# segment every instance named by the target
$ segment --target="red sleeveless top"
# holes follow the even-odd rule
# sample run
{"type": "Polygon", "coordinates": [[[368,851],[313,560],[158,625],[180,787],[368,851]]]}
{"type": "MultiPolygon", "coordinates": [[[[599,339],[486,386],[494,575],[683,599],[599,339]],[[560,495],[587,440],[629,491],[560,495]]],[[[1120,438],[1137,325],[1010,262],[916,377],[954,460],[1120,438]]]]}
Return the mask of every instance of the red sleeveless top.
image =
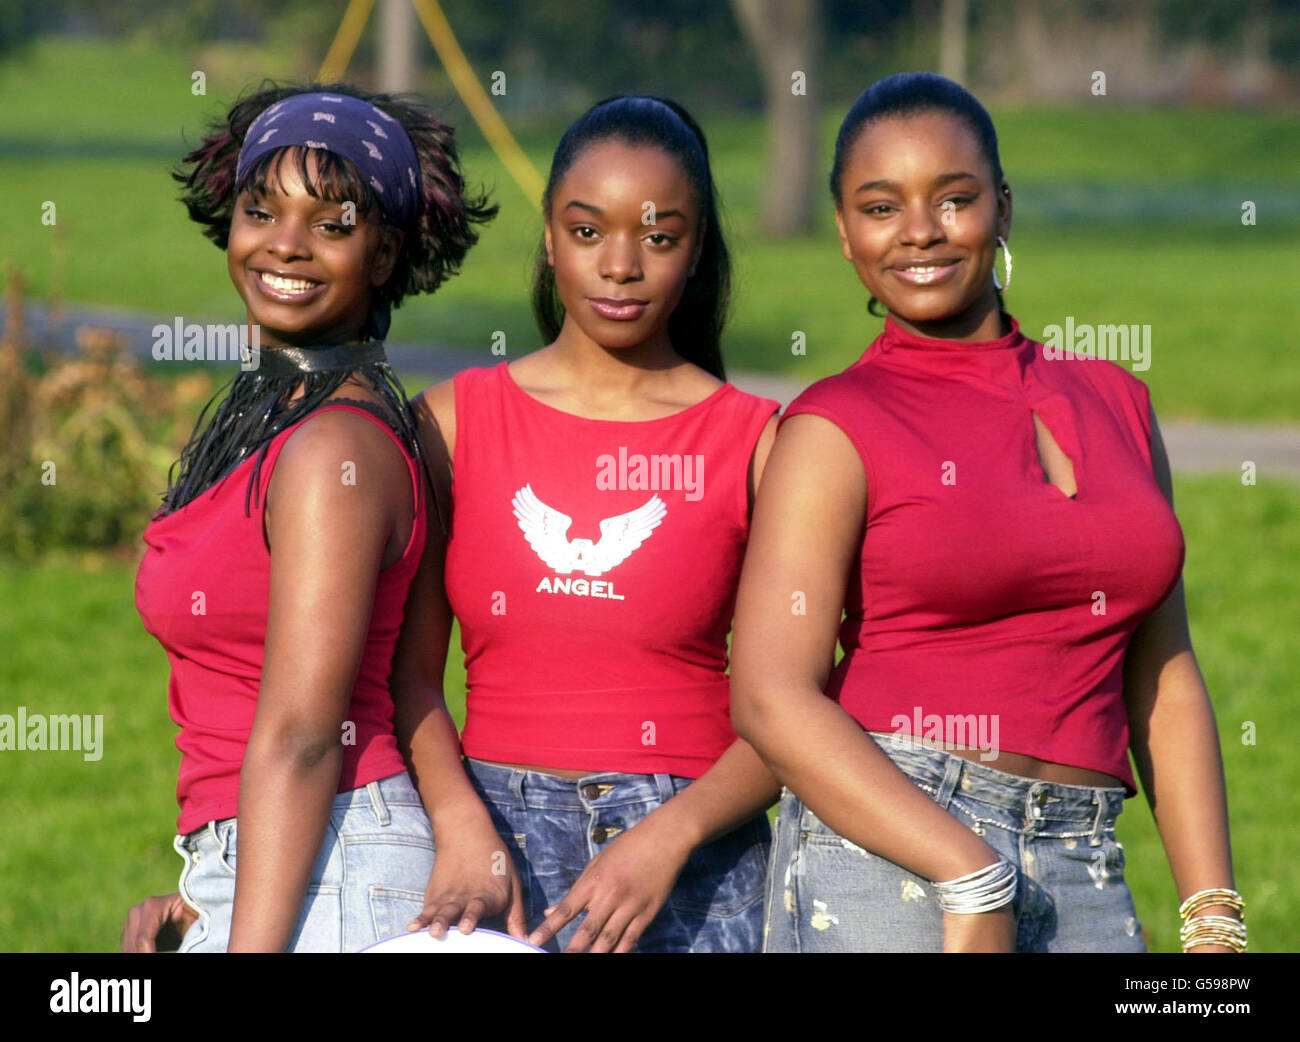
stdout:
{"type": "Polygon", "coordinates": [[[747,478],[762,427],[780,405],[723,385],[706,399],[673,415],[646,421],[592,420],[558,410],[523,392],[503,364],[463,371],[455,376],[454,518],[447,551],[446,589],[460,628],[468,675],[467,718],[461,744],[468,757],[563,768],[699,777],[737,737],[730,724],[726,642],[748,530],[747,478]]]}
{"type": "Polygon", "coordinates": [[[1114,775],[1136,792],[1127,754],[1129,735],[1122,691],[1124,654],[1135,628],[1170,593],[1181,571],[1185,551],[1179,524],[1152,475],[1149,394],[1144,384],[1118,365],[1098,358],[1048,359],[1041,344],[1024,337],[1013,318],[1011,333],[992,342],[960,343],[911,335],[887,317],[884,331],[849,370],[814,384],[790,405],[784,417],[810,412],[836,423],[854,443],[865,467],[868,501],[860,564],[850,579],[840,640],[844,652],[826,691],[866,729],[944,739],[969,748],[995,748],[1114,775]],[[1078,494],[1072,499],[1046,481],[1036,452],[1035,411],[1073,464],[1078,494]]]}
{"type": "Polygon", "coordinates": [[[402,623],[407,591],[423,552],[426,526],[422,482],[418,464],[397,436],[383,421],[363,408],[330,402],[281,432],[270,442],[261,468],[255,504],[245,517],[245,494],[256,453],[205,492],[176,511],[149,523],[143,536],[147,547],[136,577],[135,600],[145,628],[164,645],[170,664],[169,700],[171,717],[181,730],[175,742],[180,752],[178,833],[185,834],[211,821],[237,816],[239,776],[257,704],[268,614],[271,555],[264,540],[263,517],[267,490],[280,452],[296,428],[327,409],[348,409],[380,425],[401,449],[408,465],[417,503],[410,537],[400,560],[378,574],[369,630],[346,720],[355,725],[355,734],[341,732],[342,764],[338,792],[347,791],[407,770],[394,736],[389,681],[394,646],[402,623]]]}

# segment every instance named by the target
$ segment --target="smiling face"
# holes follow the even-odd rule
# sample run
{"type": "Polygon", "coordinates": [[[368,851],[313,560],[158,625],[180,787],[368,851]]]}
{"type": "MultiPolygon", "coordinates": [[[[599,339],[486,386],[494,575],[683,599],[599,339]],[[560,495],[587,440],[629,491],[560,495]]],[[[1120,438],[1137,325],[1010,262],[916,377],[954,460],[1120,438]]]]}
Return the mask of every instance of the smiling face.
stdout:
{"type": "Polygon", "coordinates": [[[997,236],[1009,237],[1012,199],[1004,181],[995,185],[991,166],[981,150],[978,139],[964,121],[940,110],[904,117],[884,117],[864,126],[845,161],[836,218],[844,256],[852,262],[862,282],[904,328],[924,336],[969,340],[995,339],[1003,334],[992,275],[997,236]]]}
{"type": "Polygon", "coordinates": [[[554,270],[556,289],[565,310],[563,335],[580,335],[605,348],[623,349],[645,344],[668,349],[667,322],[683,293],[702,246],[699,202],[683,169],[673,157],[659,148],[610,141],[592,145],[583,151],[553,190],[545,234],[547,257],[554,270]]]}
{"type": "MultiPolygon", "coordinates": [[[[356,224],[344,224],[344,203],[310,196],[286,150],[268,177],[269,194],[256,198],[246,190],[240,191],[233,213],[227,250],[229,274],[247,309],[249,321],[260,325],[262,342],[270,346],[340,344],[358,341],[368,318],[372,288],[382,285],[392,272],[401,245],[401,233],[381,225],[376,215],[356,214],[356,224]]],[[[316,157],[308,152],[309,177],[317,178],[316,157]]]]}

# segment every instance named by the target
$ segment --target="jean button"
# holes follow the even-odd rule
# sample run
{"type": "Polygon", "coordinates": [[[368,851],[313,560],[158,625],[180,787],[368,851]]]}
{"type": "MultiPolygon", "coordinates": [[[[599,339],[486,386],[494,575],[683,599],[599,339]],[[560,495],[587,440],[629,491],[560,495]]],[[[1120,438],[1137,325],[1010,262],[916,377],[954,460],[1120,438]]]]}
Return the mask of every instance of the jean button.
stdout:
{"type": "Polygon", "coordinates": [[[596,826],[591,833],[591,838],[594,843],[598,845],[604,843],[607,838],[607,831],[605,827],[601,826],[596,826]]]}
{"type": "Polygon", "coordinates": [[[594,800],[598,798],[600,794],[600,789],[598,785],[594,783],[589,783],[581,787],[581,794],[585,799],[594,800]]]}

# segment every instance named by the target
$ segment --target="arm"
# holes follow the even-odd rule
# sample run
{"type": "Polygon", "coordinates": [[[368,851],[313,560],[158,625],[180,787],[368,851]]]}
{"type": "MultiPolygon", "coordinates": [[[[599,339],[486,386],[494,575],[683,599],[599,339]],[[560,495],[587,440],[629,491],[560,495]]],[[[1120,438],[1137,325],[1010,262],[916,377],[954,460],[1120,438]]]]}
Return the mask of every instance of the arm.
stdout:
{"type": "MultiPolygon", "coordinates": [[[[737,731],[752,744],[775,774],[838,834],[930,880],[951,880],[996,862],[999,857],[985,842],[931,800],[897,768],[855,721],[823,694],[832,668],[849,572],[857,565],[866,513],[866,481],[860,458],[847,436],[833,422],[802,413],[788,418],[780,430],[758,501],[740,585],[733,639],[732,712],[737,731]],[[807,614],[792,612],[792,596],[803,593],[807,614]]],[[[1009,905],[990,913],[944,916],[945,950],[1010,950],[1014,945],[1014,923],[1009,905]]]]}
{"type": "MultiPolygon", "coordinates": [[[[747,742],[738,738],[702,777],[615,839],[591,861],[569,892],[549,911],[546,919],[529,938],[540,946],[585,909],[586,915],[569,946],[569,951],[630,952],[668,898],[692,850],[744,824],[771,805],[779,793],[779,784],[747,742]]],[[[760,434],[746,480],[751,504],[775,439],[777,420],[773,415],[760,434]]]]}
{"type": "MultiPolygon", "coordinates": [[[[526,933],[520,879],[485,806],[472,787],[462,765],[459,737],[444,700],[443,679],[452,620],[443,580],[446,545],[433,498],[429,497],[427,548],[409,594],[390,681],[396,737],[433,826],[437,851],[423,910],[410,927],[429,926],[433,936],[441,936],[453,921],[468,934],[483,916],[505,913],[509,933],[521,937],[526,933]]],[[[449,381],[428,390],[413,403],[438,502],[446,514],[450,501],[450,452],[442,431],[454,431],[454,402],[449,381]]]]}
{"type": "Polygon", "coordinates": [[[402,510],[411,510],[410,478],[404,461],[384,433],[370,422],[349,413],[331,412],[312,418],[288,439],[276,464],[267,493],[267,535],[271,551],[270,596],[263,671],[255,717],[240,776],[237,877],[229,951],[282,951],[291,937],[323,838],[338,784],[342,758],[340,732],[350,701],[369,625],[376,580],[402,510]],[[344,460],[354,461],[359,482],[349,486],[340,479],[344,460]]]}
{"type": "MultiPolygon", "coordinates": [[[[1224,775],[1214,712],[1192,647],[1181,577],[1167,598],[1135,631],[1126,654],[1124,689],[1133,751],[1139,774],[1171,866],[1180,899],[1207,888],[1234,888],[1224,775]]],[[[1153,412],[1151,450],[1155,478],[1167,500],[1173,505],[1172,479],[1165,449],[1153,412]]],[[[1205,945],[1191,949],[1197,952],[1230,952],[1228,947],[1205,945]]],[[[1235,915],[1230,909],[1214,905],[1201,914],[1235,915]]]]}

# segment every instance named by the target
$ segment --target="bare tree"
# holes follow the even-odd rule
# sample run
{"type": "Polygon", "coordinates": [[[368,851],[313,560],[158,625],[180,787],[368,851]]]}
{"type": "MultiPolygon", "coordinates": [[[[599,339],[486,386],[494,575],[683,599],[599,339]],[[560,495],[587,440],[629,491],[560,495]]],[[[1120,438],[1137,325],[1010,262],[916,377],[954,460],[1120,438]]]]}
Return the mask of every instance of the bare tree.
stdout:
{"type": "Polygon", "coordinates": [[[766,172],[761,222],[766,233],[783,236],[801,234],[812,230],[814,214],[813,189],[820,146],[818,99],[820,95],[819,65],[822,43],[822,20],[819,0],[731,0],[737,20],[757,57],[763,84],[766,119],[766,172]]]}

